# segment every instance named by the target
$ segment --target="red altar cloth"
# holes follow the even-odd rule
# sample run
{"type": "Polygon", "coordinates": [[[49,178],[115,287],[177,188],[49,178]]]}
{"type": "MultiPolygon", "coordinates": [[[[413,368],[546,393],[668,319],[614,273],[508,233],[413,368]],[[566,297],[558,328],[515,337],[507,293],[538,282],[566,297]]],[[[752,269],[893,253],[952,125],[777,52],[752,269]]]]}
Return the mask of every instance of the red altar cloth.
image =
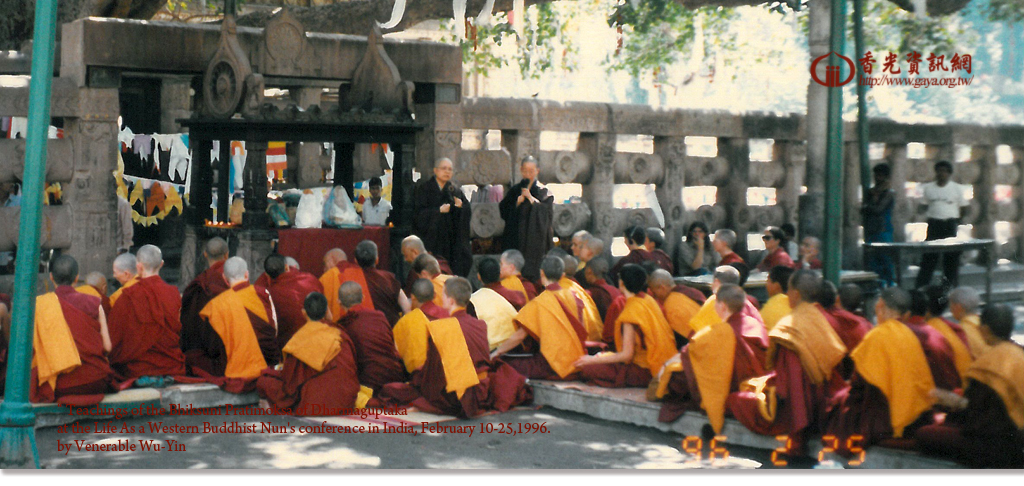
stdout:
{"type": "Polygon", "coordinates": [[[301,229],[278,229],[278,253],[295,258],[299,263],[302,270],[318,276],[323,274],[323,255],[332,248],[340,248],[345,251],[349,261],[355,262],[354,252],[356,244],[368,238],[377,244],[379,260],[377,268],[390,271],[390,235],[389,228],[381,226],[367,226],[360,229],[305,228],[301,229]]]}

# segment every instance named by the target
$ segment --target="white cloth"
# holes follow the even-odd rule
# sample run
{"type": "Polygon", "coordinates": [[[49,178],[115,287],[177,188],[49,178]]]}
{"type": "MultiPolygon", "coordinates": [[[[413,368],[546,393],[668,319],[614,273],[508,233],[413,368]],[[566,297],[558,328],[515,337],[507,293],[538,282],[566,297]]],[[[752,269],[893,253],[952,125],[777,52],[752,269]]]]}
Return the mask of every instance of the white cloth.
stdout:
{"type": "Polygon", "coordinates": [[[296,209],[295,224],[295,228],[320,228],[322,224],[323,198],[318,192],[315,191],[311,194],[303,194],[296,209]]]}
{"type": "Polygon", "coordinates": [[[385,23],[377,23],[383,29],[391,29],[397,27],[403,18],[406,7],[406,0],[396,0],[393,9],[390,19],[385,23]]]}
{"type": "Polygon", "coordinates": [[[324,205],[323,212],[323,218],[325,223],[331,226],[352,225],[361,225],[361,220],[344,187],[340,186],[335,186],[324,205]]]}
{"type": "Polygon", "coordinates": [[[132,216],[132,207],[126,199],[119,196],[117,197],[118,211],[118,232],[117,251],[128,251],[133,245],[134,230],[132,216]]]}
{"type": "Polygon", "coordinates": [[[381,226],[385,225],[388,216],[392,208],[391,203],[382,197],[378,204],[374,206],[371,199],[367,198],[362,206],[362,215],[364,225],[368,225],[381,226]]]}
{"type": "Polygon", "coordinates": [[[926,217],[930,219],[955,219],[960,217],[960,208],[970,205],[968,201],[964,198],[964,186],[950,180],[945,186],[940,187],[934,182],[927,183],[923,185],[924,202],[928,205],[926,217]]]}
{"type": "Polygon", "coordinates": [[[176,134],[172,141],[170,149],[170,156],[168,173],[173,174],[176,179],[185,179],[189,164],[190,158],[190,153],[188,148],[185,144],[181,134],[176,134]]]}

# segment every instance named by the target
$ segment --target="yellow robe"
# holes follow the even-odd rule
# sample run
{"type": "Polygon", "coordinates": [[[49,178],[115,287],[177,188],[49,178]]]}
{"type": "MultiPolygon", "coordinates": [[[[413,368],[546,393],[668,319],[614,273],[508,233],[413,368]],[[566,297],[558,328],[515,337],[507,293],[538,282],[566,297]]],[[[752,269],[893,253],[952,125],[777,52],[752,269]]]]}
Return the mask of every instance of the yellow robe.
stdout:
{"type": "Polygon", "coordinates": [[[340,353],[342,340],[341,332],[339,329],[318,321],[310,321],[301,327],[291,338],[282,350],[284,354],[291,355],[311,368],[320,372],[340,353]]]}
{"type": "Polygon", "coordinates": [[[691,322],[701,309],[701,305],[682,293],[676,292],[671,292],[665,300],[664,307],[665,316],[671,328],[677,333],[684,337],[688,338],[696,332],[691,325],[691,322]]]}
{"type": "Polygon", "coordinates": [[[140,278],[136,275],[130,279],[121,287],[112,294],[109,299],[111,307],[112,309],[115,304],[117,300],[120,296],[123,290],[132,286],[140,281],[140,278]]]}
{"type": "Polygon", "coordinates": [[[614,326],[614,339],[617,351],[622,351],[622,324],[630,324],[636,327],[640,334],[634,342],[634,349],[632,363],[649,370],[653,376],[657,376],[659,371],[664,363],[675,354],[676,350],[673,332],[659,306],[657,302],[649,294],[642,297],[636,296],[626,298],[626,303],[614,326]]]}
{"type": "Polygon", "coordinates": [[[56,389],[56,382],[59,375],[73,370],[81,365],[81,359],[71,331],[62,310],[59,298],[53,292],[37,297],[34,321],[33,351],[32,367],[37,369],[38,386],[49,382],[52,389],[56,389]]]}
{"type": "Polygon", "coordinates": [[[438,351],[442,364],[447,384],[446,391],[455,393],[460,400],[466,389],[478,385],[480,381],[460,324],[457,318],[451,317],[427,322],[428,332],[438,351]]]}
{"type": "Polygon", "coordinates": [[[590,294],[577,283],[569,278],[563,276],[558,283],[562,289],[566,289],[582,301],[583,305],[583,315],[577,317],[587,330],[588,334],[588,340],[595,341],[601,341],[603,332],[603,323],[598,310],[596,304],[590,294]]]}
{"type": "Polygon", "coordinates": [[[522,282],[517,275],[513,275],[505,278],[500,281],[500,284],[507,289],[519,292],[523,295],[526,300],[531,300],[522,282]]]}
{"type": "Polygon", "coordinates": [[[263,369],[267,367],[256,335],[246,311],[251,311],[261,318],[270,322],[266,317],[266,311],[256,295],[253,287],[249,286],[241,291],[230,289],[223,292],[208,303],[200,312],[200,316],[208,320],[211,326],[223,341],[227,357],[224,377],[233,378],[257,378],[263,369]],[[251,296],[245,290],[251,290],[251,296]]]}
{"type": "Polygon", "coordinates": [[[585,354],[583,346],[563,307],[555,293],[551,291],[544,291],[524,306],[517,315],[514,321],[516,325],[525,328],[539,343],[540,351],[552,369],[561,377],[565,377],[575,371],[573,363],[585,354]]]}
{"type": "Polygon", "coordinates": [[[977,381],[986,385],[995,391],[1001,398],[1011,419],[1019,429],[1024,429],[1024,350],[1012,342],[1005,341],[990,347],[989,351],[975,361],[966,373],[966,377],[977,381]]]}
{"type": "Polygon", "coordinates": [[[406,369],[410,373],[422,367],[426,359],[428,346],[427,341],[428,337],[427,326],[429,319],[418,307],[404,316],[398,321],[393,329],[393,333],[399,356],[403,359],[406,369]]]}
{"type": "Polygon", "coordinates": [[[940,332],[950,345],[953,351],[954,357],[954,364],[965,385],[966,381],[965,373],[970,366],[974,359],[968,347],[952,329],[940,318],[932,318],[927,321],[928,325],[940,332]]]}
{"type": "Polygon", "coordinates": [[[443,304],[442,297],[444,289],[444,284],[448,279],[453,277],[450,275],[440,274],[431,279],[431,281],[434,287],[435,295],[433,301],[436,306],[444,308],[443,304]]]}
{"type": "Polygon", "coordinates": [[[769,347],[767,355],[767,364],[769,369],[773,368],[774,358],[779,345],[796,352],[799,357],[804,372],[813,384],[823,383],[829,376],[834,368],[847,353],[847,349],[838,335],[818,309],[813,305],[803,301],[794,308],[791,314],[782,318],[769,334],[769,347]]]}
{"type": "Polygon", "coordinates": [[[896,438],[902,437],[905,427],[909,425],[932,406],[933,400],[929,394],[935,386],[927,359],[916,335],[906,325],[894,320],[889,320],[873,328],[850,354],[857,372],[869,383],[879,388],[888,400],[891,424],[896,438]]]}
{"type": "Polygon", "coordinates": [[[979,358],[987,352],[991,347],[986,342],[980,330],[980,317],[976,314],[971,314],[966,316],[959,322],[968,338],[968,342],[971,352],[975,359],[979,358]]]}
{"type": "Polygon", "coordinates": [[[476,311],[477,317],[487,323],[489,347],[492,351],[513,334],[515,330],[514,320],[517,314],[516,309],[503,297],[492,289],[486,288],[481,288],[474,293],[470,299],[476,311]]]}
{"type": "Polygon", "coordinates": [[[711,295],[700,308],[690,321],[689,326],[694,333],[699,331],[704,328],[723,322],[715,310],[716,295],[711,295]]]}
{"type": "MultiPolygon", "coordinates": [[[[706,412],[716,434],[721,432],[724,422],[727,397],[730,393],[735,355],[736,338],[732,327],[723,321],[694,334],[685,348],[691,362],[701,397],[701,406],[706,412]]],[[[683,372],[683,367],[679,362],[665,367],[666,371],[659,380],[658,397],[662,398],[667,392],[668,384],[671,377],[669,372],[683,372]]]]}
{"type": "Polygon", "coordinates": [[[791,313],[792,310],[790,306],[788,296],[784,293],[774,295],[767,301],[760,311],[763,320],[768,331],[771,331],[778,322],[785,316],[791,313]]]}

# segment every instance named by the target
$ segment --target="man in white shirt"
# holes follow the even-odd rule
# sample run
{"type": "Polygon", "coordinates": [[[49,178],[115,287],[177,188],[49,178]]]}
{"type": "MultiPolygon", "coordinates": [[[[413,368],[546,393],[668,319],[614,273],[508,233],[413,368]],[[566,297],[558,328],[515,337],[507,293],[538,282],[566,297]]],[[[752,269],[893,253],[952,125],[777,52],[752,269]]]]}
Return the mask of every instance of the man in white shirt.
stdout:
{"type": "MultiPolygon", "coordinates": [[[[934,181],[923,185],[923,201],[926,206],[927,226],[926,240],[936,240],[957,236],[959,224],[969,203],[964,197],[964,186],[950,180],[953,170],[952,163],[943,160],[936,163],[934,167],[936,176],[934,181]]],[[[938,262],[938,254],[931,253],[922,256],[919,273],[917,277],[915,287],[920,288],[930,284],[934,270],[938,262]]],[[[951,252],[943,255],[943,272],[951,287],[958,287],[958,273],[960,252],[951,252]]]]}
{"type": "Polygon", "coordinates": [[[382,180],[378,177],[372,177],[369,182],[369,188],[371,197],[365,201],[362,207],[363,221],[364,225],[384,226],[386,221],[392,208],[391,203],[381,196],[382,190],[382,180]]]}

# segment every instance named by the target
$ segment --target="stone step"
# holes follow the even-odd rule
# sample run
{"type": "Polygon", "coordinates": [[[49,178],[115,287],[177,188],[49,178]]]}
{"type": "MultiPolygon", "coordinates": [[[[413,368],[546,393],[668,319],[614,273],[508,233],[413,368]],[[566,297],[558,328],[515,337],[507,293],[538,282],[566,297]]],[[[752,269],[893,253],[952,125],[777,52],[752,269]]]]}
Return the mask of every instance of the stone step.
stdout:
{"type": "MultiPolygon", "coordinates": [[[[529,380],[534,392],[535,404],[588,415],[599,419],[653,428],[666,432],[677,433],[684,437],[700,437],[702,429],[708,424],[707,416],[694,412],[689,412],[673,423],[657,422],[660,404],[646,401],[644,388],[610,389],[590,386],[580,383],[529,380]]],[[[863,465],[850,465],[849,461],[839,456],[825,457],[841,464],[844,468],[863,469],[953,469],[963,467],[954,462],[926,456],[916,452],[877,447],[866,449],[863,465]]],[[[750,431],[736,420],[727,418],[721,434],[726,437],[723,443],[766,450],[774,450],[784,445],[774,437],[758,435],[750,431]]],[[[823,449],[818,441],[813,441],[809,446],[811,456],[816,456],[823,449]]]]}

